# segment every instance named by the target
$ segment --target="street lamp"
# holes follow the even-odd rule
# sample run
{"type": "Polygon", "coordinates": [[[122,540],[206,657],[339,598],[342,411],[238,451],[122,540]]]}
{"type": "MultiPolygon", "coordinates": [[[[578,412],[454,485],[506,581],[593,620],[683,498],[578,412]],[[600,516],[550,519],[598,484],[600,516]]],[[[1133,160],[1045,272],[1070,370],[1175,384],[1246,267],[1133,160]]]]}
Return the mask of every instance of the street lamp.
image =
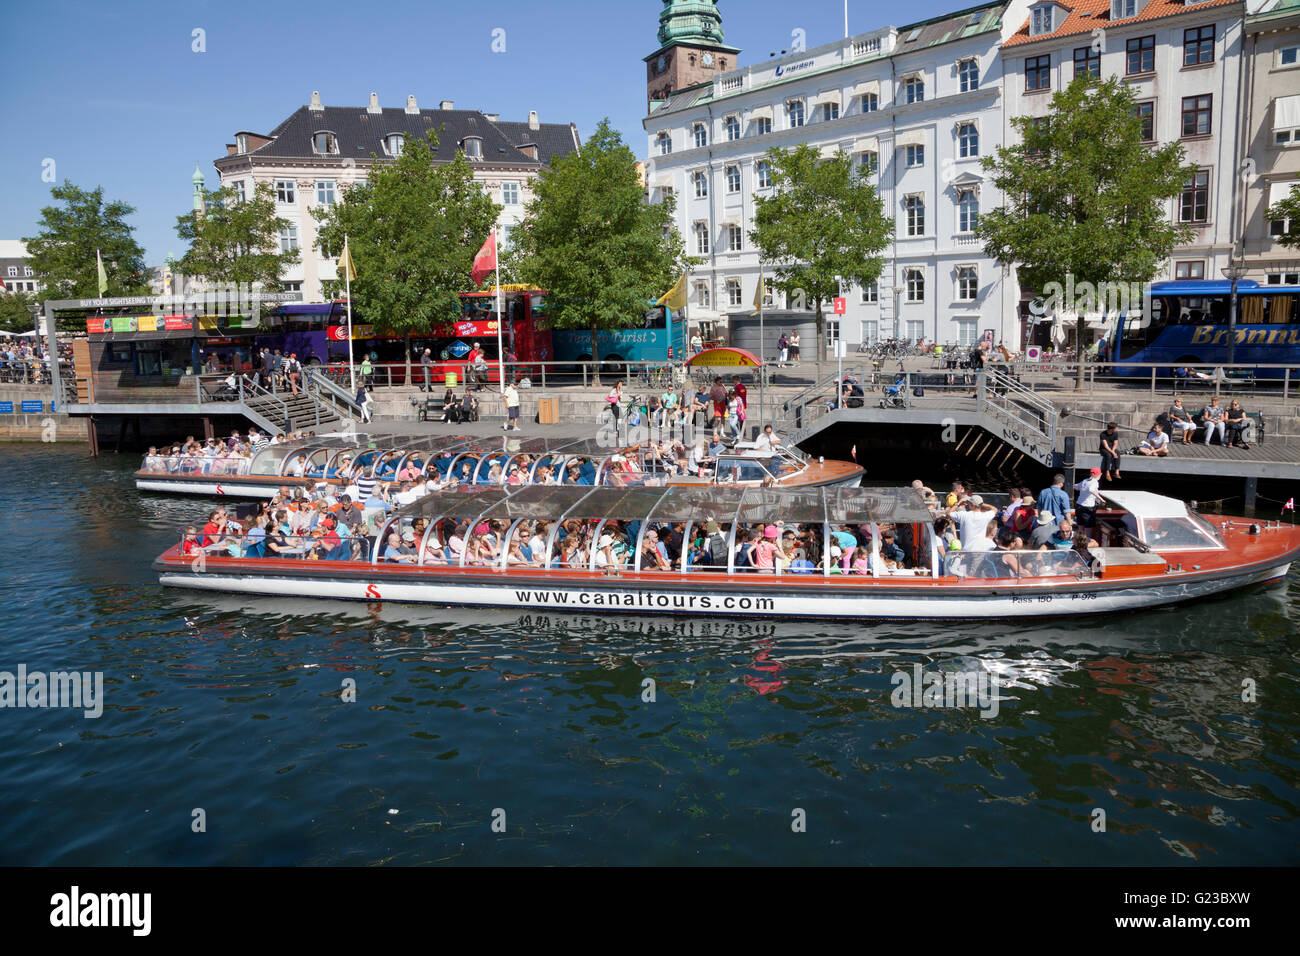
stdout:
{"type": "Polygon", "coordinates": [[[1231,281],[1229,327],[1227,345],[1227,364],[1230,368],[1234,364],[1235,356],[1235,336],[1238,314],[1238,282],[1247,273],[1247,267],[1234,250],[1230,257],[1227,265],[1221,269],[1222,275],[1231,281]]]}

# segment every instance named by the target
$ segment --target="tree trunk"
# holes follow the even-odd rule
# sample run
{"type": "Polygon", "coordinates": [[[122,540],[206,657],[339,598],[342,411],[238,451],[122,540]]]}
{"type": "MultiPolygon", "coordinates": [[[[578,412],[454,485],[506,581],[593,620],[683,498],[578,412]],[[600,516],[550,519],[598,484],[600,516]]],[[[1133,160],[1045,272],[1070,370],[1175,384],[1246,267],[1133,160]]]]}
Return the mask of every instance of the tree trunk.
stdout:
{"type": "Polygon", "coordinates": [[[819,364],[826,360],[826,346],[825,319],[822,304],[822,299],[819,297],[816,301],[816,317],[815,324],[817,340],[817,360],[819,364]]]}
{"type": "Polygon", "coordinates": [[[1076,391],[1082,391],[1085,379],[1084,368],[1084,349],[1083,340],[1085,328],[1085,321],[1084,314],[1080,312],[1077,319],[1075,356],[1076,360],[1076,374],[1075,379],[1076,391]]]}
{"type": "Polygon", "coordinates": [[[597,387],[601,387],[600,368],[599,362],[598,329],[593,325],[591,332],[591,350],[592,360],[593,384],[597,387]]]}
{"type": "Polygon", "coordinates": [[[413,384],[411,358],[411,333],[408,331],[404,333],[405,373],[405,381],[407,385],[413,384]]]}

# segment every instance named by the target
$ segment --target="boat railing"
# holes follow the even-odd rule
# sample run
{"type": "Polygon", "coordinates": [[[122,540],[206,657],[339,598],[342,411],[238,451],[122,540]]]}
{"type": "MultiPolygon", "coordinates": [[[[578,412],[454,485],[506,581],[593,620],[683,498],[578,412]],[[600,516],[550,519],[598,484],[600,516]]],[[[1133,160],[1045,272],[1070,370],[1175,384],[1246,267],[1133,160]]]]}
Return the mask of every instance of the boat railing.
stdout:
{"type": "Polygon", "coordinates": [[[230,477],[248,475],[252,464],[252,458],[198,455],[188,454],[184,455],[146,454],[143,458],[139,471],[144,474],[164,476],[184,476],[205,475],[230,477]]]}
{"type": "Polygon", "coordinates": [[[1088,563],[1078,552],[1071,550],[1049,551],[1015,550],[1011,551],[958,551],[949,553],[944,560],[944,576],[965,579],[1011,579],[1065,577],[1093,577],[1088,563]]]}

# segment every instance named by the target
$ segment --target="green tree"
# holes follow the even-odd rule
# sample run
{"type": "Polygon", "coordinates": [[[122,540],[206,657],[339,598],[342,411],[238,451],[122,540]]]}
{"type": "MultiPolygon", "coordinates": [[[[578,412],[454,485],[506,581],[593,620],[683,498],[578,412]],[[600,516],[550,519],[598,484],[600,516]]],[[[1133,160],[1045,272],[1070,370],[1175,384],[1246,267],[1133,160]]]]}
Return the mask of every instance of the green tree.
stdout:
{"type": "Polygon", "coordinates": [[[887,246],[893,234],[893,223],[886,217],[881,199],[867,179],[854,174],[849,156],[842,154],[823,159],[818,150],[804,143],[789,151],[773,148],[767,152],[775,194],[756,198],[753,229],[749,235],[766,267],[773,269],[773,286],[792,297],[810,299],[815,305],[818,360],[826,358],[824,303],[840,294],[841,281],[865,286],[878,279],[884,262],[880,254],[887,246]]]}
{"type": "Polygon", "coordinates": [[[1268,209],[1267,217],[1270,221],[1287,220],[1288,228],[1286,232],[1275,237],[1279,243],[1287,247],[1300,248],[1300,186],[1293,186],[1288,195],[1268,209]]]}
{"type": "MultiPolygon", "coordinates": [[[[1150,280],[1178,243],[1191,241],[1193,229],[1171,222],[1167,204],[1196,172],[1196,167],[1183,164],[1183,147],[1177,142],[1154,147],[1144,143],[1133,90],[1115,78],[1080,77],[1053,96],[1047,118],[1014,117],[1011,121],[1021,140],[982,160],[1005,204],[982,215],[976,230],[987,255],[1006,265],[1016,265],[1021,286],[1043,293],[1052,284],[1065,288],[1070,281],[1099,291],[1111,284],[1126,286],[1150,280]]],[[[1076,341],[1077,383],[1083,382],[1084,314],[1096,300],[1064,304],[1063,308],[1079,313],[1076,341]]]]}
{"type": "MultiPolygon", "coordinates": [[[[406,358],[409,377],[411,335],[429,331],[432,324],[454,320],[460,313],[459,293],[469,287],[473,258],[495,224],[500,209],[473,179],[473,167],[460,151],[451,163],[433,164],[439,137],[431,130],[425,140],[407,140],[402,155],[393,163],[373,166],[366,181],[345,189],[335,205],[312,210],[318,222],[316,248],[340,256],[346,234],[357,275],[350,284],[354,312],[383,331],[406,336],[406,358]]],[[[340,294],[344,286],[342,275],[327,285],[327,295],[340,294]]]]}
{"type": "Polygon", "coordinates": [[[37,304],[37,300],[26,291],[15,291],[10,293],[0,293],[0,331],[11,332],[28,332],[33,330],[35,326],[29,306],[37,304]]]}
{"type": "Polygon", "coordinates": [[[149,293],[143,250],[136,242],[126,218],[135,212],[135,208],[121,201],[104,201],[102,186],[87,192],[67,180],[51,189],[52,197],[63,204],[44,207],[41,212],[40,231],[34,238],[24,238],[32,268],[43,282],[44,296],[52,299],[99,298],[96,252],[101,254],[108,282],[106,295],[140,295],[149,293]]]}
{"type": "Polygon", "coordinates": [[[636,158],[605,118],[580,150],[557,160],[536,182],[522,222],[512,233],[511,273],[547,292],[547,314],[556,328],[591,329],[591,359],[599,363],[598,331],[630,327],[642,322],[649,303],[663,295],[689,264],[680,235],[673,229],[672,204],[649,204],[637,171],[636,158]]]}
{"type": "Polygon", "coordinates": [[[281,276],[285,267],[298,261],[297,252],[279,252],[279,232],[290,226],[289,220],[278,216],[274,193],[269,183],[256,185],[253,195],[241,201],[234,187],[203,192],[204,210],[202,216],[193,212],[177,217],[176,232],[181,239],[190,243],[189,251],[174,266],[175,271],[217,284],[261,283],[266,292],[279,291],[281,276]]]}

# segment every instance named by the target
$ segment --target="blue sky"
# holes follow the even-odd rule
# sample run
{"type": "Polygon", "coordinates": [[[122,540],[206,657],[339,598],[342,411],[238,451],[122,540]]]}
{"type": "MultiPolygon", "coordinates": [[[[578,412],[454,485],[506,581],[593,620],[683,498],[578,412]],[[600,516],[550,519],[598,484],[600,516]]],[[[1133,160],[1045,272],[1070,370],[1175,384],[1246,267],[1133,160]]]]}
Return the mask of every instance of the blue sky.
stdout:
{"type": "MultiPolygon", "coordinates": [[[[444,99],[520,121],[534,108],[545,122],[575,122],[584,137],[607,115],[639,156],[644,154],[645,75],[641,58],[655,49],[660,0],[498,0],[492,3],[396,0],[366,3],[225,0],[221,2],[145,2],[138,0],[6,3],[0,29],[0,87],[5,93],[4,149],[0,151],[0,239],[31,235],[50,191],[41,174],[51,159],[56,177],[131,203],[137,211],[131,220],[151,265],[185,249],[174,233],[175,218],[190,207],[191,178],[197,161],[211,189],[218,182],[212,164],[239,128],[267,132],[319,89],[326,105],[363,105],[374,90],[383,106],[400,106],[412,92],[424,108],[444,99]],[[504,29],[506,53],[491,53],[493,30],[504,29]],[[205,30],[206,52],[194,52],[193,30],[205,30]]],[[[722,0],[726,42],[741,47],[744,66],[790,46],[793,29],[804,29],[809,47],[834,40],[843,34],[843,0],[722,0]]],[[[849,0],[851,33],[931,17],[971,4],[947,0],[917,0],[900,10],[891,4],[849,0]]]]}

